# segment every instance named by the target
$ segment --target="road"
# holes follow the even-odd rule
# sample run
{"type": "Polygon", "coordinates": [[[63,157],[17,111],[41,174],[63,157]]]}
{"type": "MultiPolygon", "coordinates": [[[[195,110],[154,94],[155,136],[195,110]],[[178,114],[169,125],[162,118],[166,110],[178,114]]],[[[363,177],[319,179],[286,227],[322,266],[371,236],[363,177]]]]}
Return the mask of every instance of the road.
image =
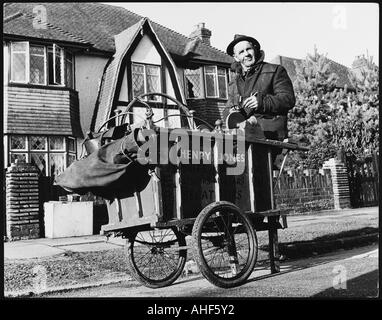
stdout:
{"type": "Polygon", "coordinates": [[[44,295],[44,297],[70,298],[81,297],[111,297],[138,298],[142,297],[151,298],[175,297],[180,298],[203,298],[207,297],[234,298],[264,297],[271,298],[292,297],[309,298],[370,298],[378,296],[379,271],[378,266],[378,244],[349,250],[343,250],[306,259],[291,261],[286,261],[281,264],[281,273],[270,275],[269,268],[257,267],[245,284],[237,288],[225,289],[215,287],[200,275],[189,276],[180,278],[171,286],[158,289],[152,289],[141,286],[136,281],[131,281],[97,287],[44,295]]]}

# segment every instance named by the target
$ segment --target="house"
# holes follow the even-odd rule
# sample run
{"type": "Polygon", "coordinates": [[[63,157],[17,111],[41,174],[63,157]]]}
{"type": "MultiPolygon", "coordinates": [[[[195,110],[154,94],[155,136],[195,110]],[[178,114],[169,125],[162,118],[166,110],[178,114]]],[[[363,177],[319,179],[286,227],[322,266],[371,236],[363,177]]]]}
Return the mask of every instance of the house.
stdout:
{"type": "MultiPolygon", "coordinates": [[[[195,111],[195,115],[213,124],[220,117],[227,99],[227,87],[232,57],[210,45],[211,33],[202,22],[189,37],[180,34],[123,8],[99,3],[5,3],[3,13],[4,93],[4,162],[6,167],[18,159],[36,164],[43,176],[55,176],[81,156],[83,142],[88,131],[96,131],[102,123],[114,115],[115,110],[123,110],[133,98],[141,94],[154,91],[168,94],[195,111]]],[[[162,99],[148,96],[145,100],[155,106],[162,99]]],[[[163,113],[163,107],[154,111],[158,119],[163,113]]],[[[175,107],[167,101],[169,112],[176,112],[175,107]]],[[[136,108],[135,113],[143,111],[136,108]]]]}

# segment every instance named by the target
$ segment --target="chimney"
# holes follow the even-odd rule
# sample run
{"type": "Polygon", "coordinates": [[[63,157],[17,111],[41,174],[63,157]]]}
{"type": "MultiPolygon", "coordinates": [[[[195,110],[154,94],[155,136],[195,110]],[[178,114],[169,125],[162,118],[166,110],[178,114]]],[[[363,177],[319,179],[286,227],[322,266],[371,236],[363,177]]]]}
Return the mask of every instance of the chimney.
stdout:
{"type": "Polygon", "coordinates": [[[363,71],[367,65],[367,60],[364,55],[360,55],[356,57],[355,61],[353,61],[351,68],[354,73],[355,73],[357,77],[360,77],[363,71]]]}
{"type": "Polygon", "coordinates": [[[208,45],[210,45],[211,32],[209,29],[205,28],[205,23],[203,22],[201,23],[200,23],[196,26],[196,30],[195,30],[191,33],[189,37],[193,39],[198,38],[204,43],[208,45]]]}

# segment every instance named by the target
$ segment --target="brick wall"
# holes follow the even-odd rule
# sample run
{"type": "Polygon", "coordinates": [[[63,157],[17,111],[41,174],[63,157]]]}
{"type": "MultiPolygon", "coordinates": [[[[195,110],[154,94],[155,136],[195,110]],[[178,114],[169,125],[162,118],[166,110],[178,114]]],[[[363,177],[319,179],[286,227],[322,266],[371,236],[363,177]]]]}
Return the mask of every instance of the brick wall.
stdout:
{"type": "Polygon", "coordinates": [[[36,238],[40,238],[40,233],[39,194],[39,186],[38,169],[34,166],[29,164],[22,163],[18,164],[12,164],[11,167],[7,168],[6,177],[6,222],[7,228],[6,232],[8,240],[16,240],[36,238]]]}
{"type": "MultiPolygon", "coordinates": [[[[226,100],[208,99],[189,99],[187,101],[187,105],[190,110],[195,110],[195,117],[201,118],[209,123],[214,126],[217,119],[222,119],[222,114],[226,104],[226,100]]],[[[195,122],[198,123],[197,119],[195,122]]]]}
{"type": "Polygon", "coordinates": [[[295,170],[282,173],[279,180],[274,176],[274,183],[276,183],[274,192],[275,194],[275,200],[277,208],[290,209],[292,213],[299,213],[311,211],[333,209],[334,207],[334,200],[332,179],[330,170],[324,170],[321,172],[311,170],[307,171],[300,171],[295,170]]]}

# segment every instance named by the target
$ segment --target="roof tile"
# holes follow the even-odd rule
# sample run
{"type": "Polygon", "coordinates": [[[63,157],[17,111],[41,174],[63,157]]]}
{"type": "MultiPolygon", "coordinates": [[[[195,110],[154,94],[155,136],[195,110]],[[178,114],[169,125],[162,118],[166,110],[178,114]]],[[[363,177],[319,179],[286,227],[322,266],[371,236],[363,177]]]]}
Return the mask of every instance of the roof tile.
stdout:
{"type": "MultiPolygon", "coordinates": [[[[120,7],[97,3],[11,3],[4,8],[4,17],[8,17],[18,12],[29,13],[32,17],[24,17],[3,23],[5,34],[19,35],[23,36],[40,38],[52,40],[73,41],[73,36],[93,44],[94,48],[99,50],[106,51],[111,53],[115,52],[114,36],[133,25],[143,18],[143,17],[128,10],[120,7]],[[46,30],[40,30],[32,28],[33,12],[33,8],[38,5],[42,5],[46,7],[47,13],[47,19],[49,23],[58,28],[67,32],[72,36],[67,35],[61,31],[50,28],[46,30]]],[[[154,30],[168,51],[172,54],[183,56],[186,46],[192,39],[166,27],[153,22],[152,24],[154,30]]],[[[231,57],[222,51],[201,42],[195,50],[196,55],[194,59],[209,62],[217,62],[225,64],[229,64],[233,61],[231,57]]]]}

